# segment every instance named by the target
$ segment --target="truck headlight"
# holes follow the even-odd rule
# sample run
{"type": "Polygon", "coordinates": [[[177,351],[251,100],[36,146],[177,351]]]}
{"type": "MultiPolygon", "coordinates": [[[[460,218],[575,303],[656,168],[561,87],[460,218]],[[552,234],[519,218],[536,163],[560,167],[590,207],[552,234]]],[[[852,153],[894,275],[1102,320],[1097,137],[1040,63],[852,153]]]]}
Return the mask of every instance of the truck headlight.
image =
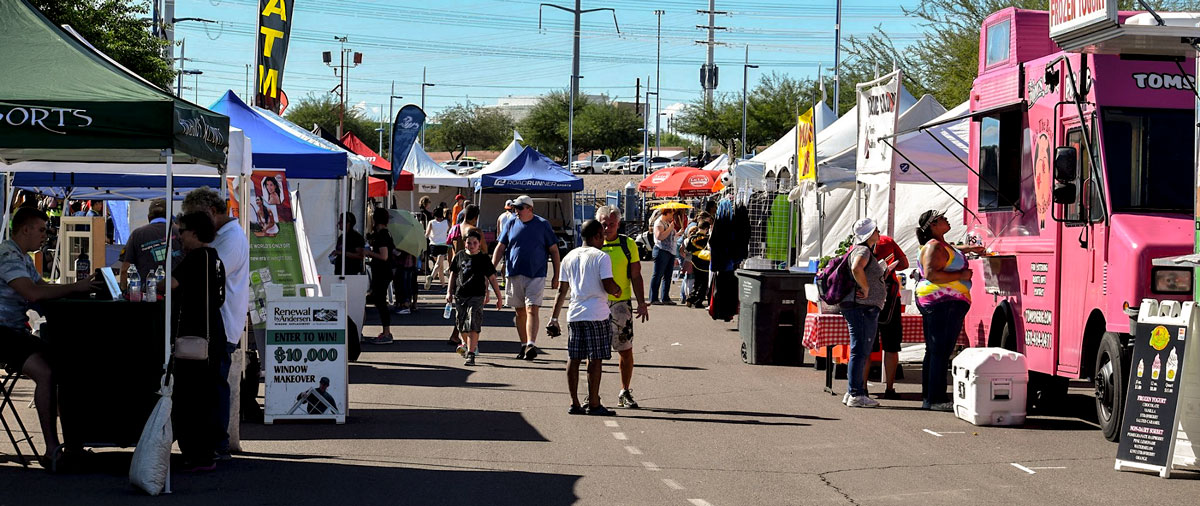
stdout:
{"type": "Polygon", "coordinates": [[[1152,267],[1151,273],[1152,275],[1152,292],[1156,294],[1187,294],[1191,293],[1193,285],[1193,269],[1189,268],[1161,267],[1152,267]]]}

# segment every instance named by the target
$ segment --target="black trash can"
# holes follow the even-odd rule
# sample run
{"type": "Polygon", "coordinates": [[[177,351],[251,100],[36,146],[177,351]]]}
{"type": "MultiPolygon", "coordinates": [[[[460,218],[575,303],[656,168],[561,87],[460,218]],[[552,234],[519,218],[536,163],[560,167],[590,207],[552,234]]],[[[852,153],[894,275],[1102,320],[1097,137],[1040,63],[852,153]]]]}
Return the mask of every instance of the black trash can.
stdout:
{"type": "Polygon", "coordinates": [[[738,277],[740,289],[739,299],[740,303],[738,325],[739,333],[743,341],[741,351],[743,361],[749,364],[764,365],[804,365],[804,349],[801,342],[807,310],[807,303],[804,293],[804,285],[814,282],[814,274],[785,271],[773,271],[740,269],[735,272],[738,277]]]}

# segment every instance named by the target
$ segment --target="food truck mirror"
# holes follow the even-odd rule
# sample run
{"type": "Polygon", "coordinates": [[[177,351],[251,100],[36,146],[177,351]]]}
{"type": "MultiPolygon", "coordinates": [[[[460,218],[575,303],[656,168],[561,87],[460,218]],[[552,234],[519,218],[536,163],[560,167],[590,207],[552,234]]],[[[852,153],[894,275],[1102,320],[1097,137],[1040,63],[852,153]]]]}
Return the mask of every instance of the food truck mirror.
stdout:
{"type": "Polygon", "coordinates": [[[1052,199],[1055,204],[1072,204],[1076,203],[1077,191],[1075,183],[1065,183],[1057,182],[1054,186],[1052,199]]]}
{"type": "Polygon", "coordinates": [[[1047,65],[1044,76],[1046,84],[1048,85],[1051,91],[1054,91],[1060,82],[1061,73],[1057,66],[1058,62],[1057,60],[1047,65]]]}
{"type": "Polygon", "coordinates": [[[1073,147],[1065,146],[1056,148],[1054,163],[1054,179],[1061,183],[1073,182],[1076,178],[1077,160],[1077,150],[1073,147]]]}

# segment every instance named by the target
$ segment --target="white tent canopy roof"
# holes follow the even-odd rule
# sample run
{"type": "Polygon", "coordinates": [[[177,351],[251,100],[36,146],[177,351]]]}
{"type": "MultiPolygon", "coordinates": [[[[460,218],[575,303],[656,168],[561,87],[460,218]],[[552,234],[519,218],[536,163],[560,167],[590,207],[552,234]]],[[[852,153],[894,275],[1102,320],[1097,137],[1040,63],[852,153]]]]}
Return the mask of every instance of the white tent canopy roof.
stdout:
{"type": "Polygon", "coordinates": [[[483,175],[498,172],[505,168],[515,159],[520,155],[524,148],[514,139],[496,158],[483,169],[471,175],[474,178],[481,178],[483,175]]]}
{"type": "Polygon", "coordinates": [[[701,170],[724,170],[729,164],[729,158],[728,154],[723,153],[714,159],[709,163],[704,166],[701,170]]]}
{"type": "Polygon", "coordinates": [[[403,170],[410,172],[414,175],[414,184],[437,185],[460,187],[469,187],[468,178],[451,173],[433,160],[423,149],[419,143],[414,143],[412,149],[403,166],[403,170]]]}

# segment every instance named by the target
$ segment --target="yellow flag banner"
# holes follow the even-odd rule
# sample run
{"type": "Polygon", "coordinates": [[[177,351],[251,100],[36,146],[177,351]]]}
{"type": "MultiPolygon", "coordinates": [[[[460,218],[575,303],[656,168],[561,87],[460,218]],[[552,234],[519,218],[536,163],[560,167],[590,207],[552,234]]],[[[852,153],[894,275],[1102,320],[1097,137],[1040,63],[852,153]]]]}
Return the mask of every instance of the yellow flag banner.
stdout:
{"type": "Polygon", "coordinates": [[[815,138],[815,129],[813,119],[814,112],[812,108],[798,117],[797,132],[797,167],[798,181],[811,180],[816,182],[816,161],[815,138]]]}

